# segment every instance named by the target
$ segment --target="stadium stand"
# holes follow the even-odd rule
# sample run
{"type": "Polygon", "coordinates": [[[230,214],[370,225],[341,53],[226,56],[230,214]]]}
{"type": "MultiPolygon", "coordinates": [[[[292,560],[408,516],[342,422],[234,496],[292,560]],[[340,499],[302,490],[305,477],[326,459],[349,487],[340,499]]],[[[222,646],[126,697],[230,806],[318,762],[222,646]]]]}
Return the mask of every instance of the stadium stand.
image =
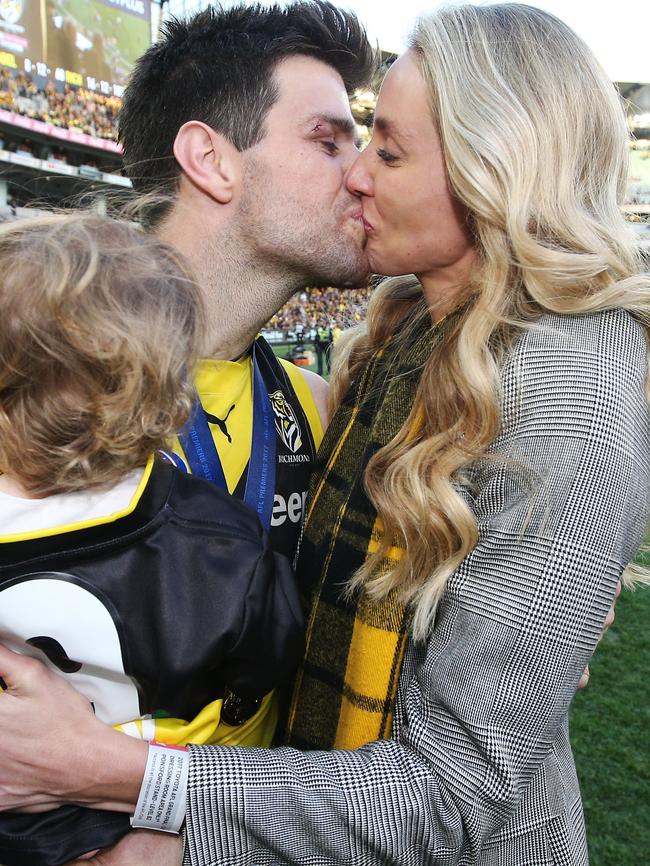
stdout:
{"type": "Polygon", "coordinates": [[[371,290],[367,288],[344,290],[330,288],[316,289],[306,289],[292,298],[269,322],[268,330],[275,333],[275,339],[279,339],[280,335],[287,340],[302,338],[311,341],[319,328],[332,329],[337,326],[342,329],[353,326],[364,318],[366,306],[371,290]]]}
{"type": "Polygon", "coordinates": [[[113,140],[117,140],[117,117],[122,100],[115,96],[107,96],[81,88],[77,89],[66,84],[61,91],[53,82],[48,82],[43,89],[39,89],[29,74],[19,71],[13,75],[10,69],[0,68],[0,108],[43,122],[55,127],[74,130],[97,138],[113,140]]]}

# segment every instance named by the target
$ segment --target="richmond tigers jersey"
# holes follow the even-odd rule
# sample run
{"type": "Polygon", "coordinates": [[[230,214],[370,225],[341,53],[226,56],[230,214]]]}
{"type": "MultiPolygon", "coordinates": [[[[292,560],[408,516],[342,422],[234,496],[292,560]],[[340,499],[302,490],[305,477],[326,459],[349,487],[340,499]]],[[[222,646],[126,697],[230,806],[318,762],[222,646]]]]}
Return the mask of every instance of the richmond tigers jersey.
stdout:
{"type": "MultiPolygon", "coordinates": [[[[269,692],[290,676],[302,653],[302,618],[294,579],[287,559],[273,551],[254,511],[206,481],[189,476],[161,461],[151,461],[129,506],[119,512],[79,523],[0,537],[0,640],[11,648],[38,657],[62,675],[91,701],[99,718],[135,736],[179,744],[270,745],[277,710],[269,692]],[[264,698],[260,710],[240,726],[219,725],[224,697],[234,693],[245,702],[264,698]]],[[[38,815],[0,814],[0,862],[6,866],[58,866],[89,850],[112,844],[129,830],[129,816],[70,807],[38,815]]]]}
{"type": "MultiPolygon", "coordinates": [[[[322,425],[312,396],[303,376],[295,365],[277,358],[266,341],[260,336],[256,342],[260,370],[268,391],[275,422],[277,446],[276,485],[270,535],[274,549],[292,559],[297,545],[309,481],[316,450],[323,436],[322,425]]],[[[196,378],[197,389],[221,461],[229,491],[238,498],[243,499],[252,440],[252,359],[249,353],[236,361],[205,360],[200,363],[196,378]]],[[[178,439],[173,450],[188,462],[178,439]]]]}

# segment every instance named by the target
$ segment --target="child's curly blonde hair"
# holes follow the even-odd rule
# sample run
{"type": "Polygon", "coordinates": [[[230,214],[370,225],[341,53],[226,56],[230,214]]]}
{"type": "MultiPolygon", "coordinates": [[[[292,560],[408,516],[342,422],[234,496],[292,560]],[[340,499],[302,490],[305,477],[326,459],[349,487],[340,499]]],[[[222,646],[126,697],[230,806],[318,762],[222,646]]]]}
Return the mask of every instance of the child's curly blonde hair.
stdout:
{"type": "Polygon", "coordinates": [[[0,226],[0,470],[17,479],[30,494],[44,495],[108,485],[140,465],[178,431],[190,414],[193,398],[193,368],[203,337],[203,314],[199,290],[177,252],[130,222],[84,213],[48,215],[0,226]]]}

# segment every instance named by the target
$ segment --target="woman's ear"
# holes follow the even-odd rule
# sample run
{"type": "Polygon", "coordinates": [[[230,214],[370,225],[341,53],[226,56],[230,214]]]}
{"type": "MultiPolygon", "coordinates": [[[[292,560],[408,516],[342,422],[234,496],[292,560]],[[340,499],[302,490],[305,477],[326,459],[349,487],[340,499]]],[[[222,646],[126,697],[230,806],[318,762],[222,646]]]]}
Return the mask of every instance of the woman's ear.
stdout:
{"type": "Polygon", "coordinates": [[[176,136],[173,149],[175,158],[183,173],[194,186],[219,203],[227,204],[232,200],[238,183],[240,156],[236,147],[222,135],[203,122],[192,120],[182,125],[176,136]]]}

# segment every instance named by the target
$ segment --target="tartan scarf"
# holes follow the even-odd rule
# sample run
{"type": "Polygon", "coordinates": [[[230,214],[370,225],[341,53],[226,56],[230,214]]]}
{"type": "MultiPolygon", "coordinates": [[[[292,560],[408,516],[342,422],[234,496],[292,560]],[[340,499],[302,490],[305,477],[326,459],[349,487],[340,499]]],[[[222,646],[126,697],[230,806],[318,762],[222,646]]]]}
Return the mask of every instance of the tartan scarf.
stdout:
{"type": "MultiPolygon", "coordinates": [[[[363,481],[365,467],[376,452],[391,441],[405,423],[414,404],[423,366],[455,314],[434,325],[420,313],[409,317],[398,339],[393,338],[369,360],[343,399],[328,428],[320,448],[308,498],[308,512],[297,562],[297,576],[307,617],[306,653],[297,677],[287,728],[288,743],[301,749],[357,748],[365,743],[390,736],[395,695],[408,633],[410,615],[393,592],[380,602],[371,602],[362,592],[349,599],[343,592],[347,581],[377,547],[382,525],[366,494],[363,481]]],[[[391,547],[386,560],[399,559],[404,551],[391,547]]]]}

